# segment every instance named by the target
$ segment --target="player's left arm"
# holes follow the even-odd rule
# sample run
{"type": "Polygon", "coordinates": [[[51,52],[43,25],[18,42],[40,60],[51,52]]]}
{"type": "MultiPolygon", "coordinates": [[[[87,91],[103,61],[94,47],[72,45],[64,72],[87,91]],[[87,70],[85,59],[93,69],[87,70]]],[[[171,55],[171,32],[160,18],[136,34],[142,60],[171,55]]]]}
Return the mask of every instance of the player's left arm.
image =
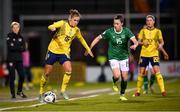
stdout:
{"type": "Polygon", "coordinates": [[[159,39],[158,49],[161,50],[163,48],[164,42],[163,38],[161,39],[159,39]]]}
{"type": "Polygon", "coordinates": [[[161,47],[163,48],[159,50],[163,53],[163,55],[165,60],[169,60],[169,56],[163,47],[161,47]]]}
{"type": "Polygon", "coordinates": [[[87,51],[90,56],[93,57],[94,57],[94,56],[91,50],[84,39],[79,29],[78,28],[77,34],[78,35],[76,35],[78,39],[87,51]]]}
{"type": "Polygon", "coordinates": [[[129,47],[134,50],[135,50],[138,45],[138,41],[136,40],[135,36],[131,37],[130,39],[133,43],[134,44],[129,47]]]}
{"type": "Polygon", "coordinates": [[[161,50],[163,48],[164,42],[161,30],[159,30],[158,33],[158,43],[159,41],[158,45],[158,49],[161,50]]]}

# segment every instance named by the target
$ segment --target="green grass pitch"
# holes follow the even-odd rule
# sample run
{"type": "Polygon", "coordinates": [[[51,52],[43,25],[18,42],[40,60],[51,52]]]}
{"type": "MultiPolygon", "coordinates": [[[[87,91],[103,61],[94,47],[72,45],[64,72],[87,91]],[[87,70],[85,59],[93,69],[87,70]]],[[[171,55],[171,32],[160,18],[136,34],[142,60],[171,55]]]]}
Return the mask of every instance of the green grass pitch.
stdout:
{"type": "Polygon", "coordinates": [[[119,98],[119,93],[116,93],[111,90],[112,83],[109,82],[105,83],[89,83],[81,84],[78,86],[74,83],[70,83],[68,89],[68,93],[71,98],[68,102],[60,97],[59,92],[59,85],[55,84],[47,84],[52,86],[47,89],[52,89],[56,91],[57,90],[56,95],[57,93],[58,98],[56,102],[52,104],[42,104],[37,101],[38,91],[38,86],[31,90],[25,91],[25,92],[28,96],[27,100],[30,100],[28,101],[22,101],[25,99],[18,98],[15,100],[11,100],[10,98],[9,89],[8,87],[4,88],[0,87],[0,112],[1,110],[12,111],[180,111],[180,78],[176,78],[174,79],[165,79],[165,86],[167,91],[167,95],[168,96],[164,97],[161,96],[159,88],[157,84],[154,85],[155,91],[155,93],[153,94],[149,92],[148,94],[142,94],[141,92],[141,96],[137,97],[132,97],[134,90],[136,86],[136,82],[128,82],[128,87],[126,92],[126,96],[128,99],[128,101],[120,101],[119,98]]]}

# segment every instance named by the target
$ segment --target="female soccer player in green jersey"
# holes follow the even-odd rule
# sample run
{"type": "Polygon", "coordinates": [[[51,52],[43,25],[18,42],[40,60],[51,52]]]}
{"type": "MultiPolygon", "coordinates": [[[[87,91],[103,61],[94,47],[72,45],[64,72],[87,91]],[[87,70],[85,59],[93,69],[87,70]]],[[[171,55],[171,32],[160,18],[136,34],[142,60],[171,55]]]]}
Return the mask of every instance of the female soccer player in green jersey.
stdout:
{"type": "MultiPolygon", "coordinates": [[[[128,28],[124,27],[123,28],[124,16],[119,14],[114,17],[114,27],[110,28],[106,30],[101,34],[95,38],[91,44],[90,48],[92,49],[101,39],[103,39],[107,40],[109,46],[108,49],[108,56],[110,65],[112,70],[113,76],[113,90],[117,92],[119,89],[117,83],[120,77],[121,77],[121,82],[120,86],[121,86],[120,96],[120,100],[127,100],[127,98],[123,95],[125,95],[125,91],[127,87],[128,71],[129,71],[128,58],[129,54],[128,49],[128,42],[130,39],[133,43],[134,44],[130,46],[130,49],[134,49],[135,50],[138,45],[138,43],[134,35],[128,28]]],[[[87,54],[86,52],[85,54],[87,54]]]]}

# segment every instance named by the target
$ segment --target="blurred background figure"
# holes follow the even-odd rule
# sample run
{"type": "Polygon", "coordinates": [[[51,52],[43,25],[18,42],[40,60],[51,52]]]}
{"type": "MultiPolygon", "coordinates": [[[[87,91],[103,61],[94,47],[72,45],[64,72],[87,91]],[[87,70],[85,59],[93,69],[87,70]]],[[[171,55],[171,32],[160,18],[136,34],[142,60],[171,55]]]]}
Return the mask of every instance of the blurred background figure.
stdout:
{"type": "Polygon", "coordinates": [[[27,90],[32,89],[33,88],[32,77],[33,79],[31,71],[30,58],[30,53],[28,48],[28,44],[29,43],[25,42],[25,50],[22,54],[23,62],[24,71],[26,84],[25,82],[24,84],[24,88],[27,90]]]}
{"type": "Polygon", "coordinates": [[[135,71],[137,64],[135,59],[133,55],[130,55],[129,58],[129,73],[130,77],[129,75],[129,80],[132,81],[134,80],[135,71]]]}
{"type": "Polygon", "coordinates": [[[107,61],[107,57],[105,53],[105,49],[104,48],[100,48],[98,54],[96,58],[96,60],[100,65],[101,70],[100,74],[98,78],[98,82],[106,82],[106,77],[104,69],[105,70],[104,68],[107,61]]]}
{"type": "Polygon", "coordinates": [[[0,57],[0,85],[3,87],[7,86],[9,82],[9,72],[7,68],[6,62],[0,57]]]}

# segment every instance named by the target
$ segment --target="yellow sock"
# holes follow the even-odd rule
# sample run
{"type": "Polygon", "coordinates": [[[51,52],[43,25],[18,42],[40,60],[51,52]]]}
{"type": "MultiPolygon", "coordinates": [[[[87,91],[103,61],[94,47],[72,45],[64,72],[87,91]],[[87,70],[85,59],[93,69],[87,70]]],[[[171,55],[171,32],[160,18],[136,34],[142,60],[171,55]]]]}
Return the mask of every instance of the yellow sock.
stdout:
{"type": "Polygon", "coordinates": [[[163,77],[162,77],[161,73],[156,73],[155,75],[159,86],[161,91],[161,92],[165,92],[164,83],[163,77]]]}
{"type": "Polygon", "coordinates": [[[140,74],[139,73],[137,80],[137,91],[136,92],[140,93],[141,89],[143,84],[144,76],[143,76],[140,74]]]}
{"type": "Polygon", "coordinates": [[[61,88],[61,92],[65,92],[66,88],[71,76],[71,73],[65,73],[63,79],[61,88]]]}
{"type": "Polygon", "coordinates": [[[44,87],[47,81],[47,80],[43,74],[40,81],[40,89],[39,94],[43,94],[44,92],[44,87]]]}

